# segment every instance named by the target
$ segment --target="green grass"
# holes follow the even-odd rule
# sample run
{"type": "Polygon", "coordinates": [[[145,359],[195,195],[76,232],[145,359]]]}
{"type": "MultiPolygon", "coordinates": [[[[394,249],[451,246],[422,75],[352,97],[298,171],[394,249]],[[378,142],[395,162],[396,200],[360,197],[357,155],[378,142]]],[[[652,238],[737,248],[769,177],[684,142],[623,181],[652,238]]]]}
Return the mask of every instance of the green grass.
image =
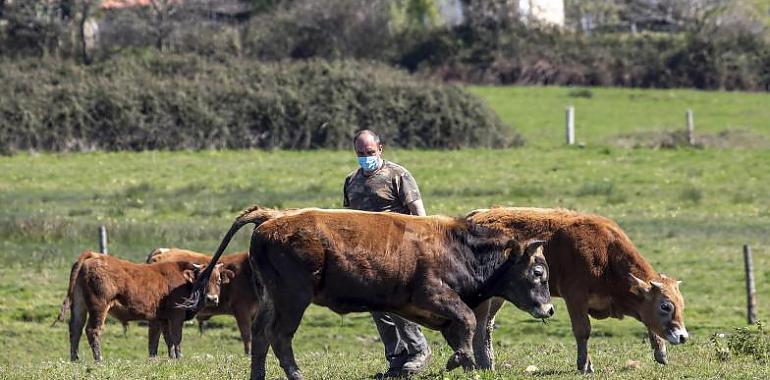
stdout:
{"type": "MultiPolygon", "coordinates": [[[[564,144],[566,107],[575,106],[576,141],[590,146],[606,145],[614,138],[624,134],[681,130],[685,129],[685,114],[687,109],[693,109],[696,134],[714,134],[726,130],[746,130],[759,136],[766,141],[770,138],[770,95],[762,93],[718,92],[687,90],[660,90],[603,88],[532,87],[471,87],[470,90],[485,99],[505,122],[519,130],[531,145],[542,146],[556,146],[564,144]]],[[[766,142],[763,147],[770,147],[766,142]]]]}
{"type": "MultiPolygon", "coordinates": [[[[557,107],[555,131],[546,130],[550,116],[535,112],[538,104],[561,104],[570,90],[563,88],[479,88],[506,120],[522,120],[515,124],[531,142],[527,148],[511,150],[385,151],[386,157],[409,168],[418,180],[429,213],[459,215],[476,208],[494,205],[561,207],[602,214],[617,220],[656,269],[683,280],[687,323],[693,342],[669,348],[670,365],[662,367],[655,364],[641,324],[633,319],[595,321],[589,348],[600,378],[770,378],[769,366],[746,355],[733,355],[723,362],[708,337],[745,325],[745,301],[741,245],[747,243],[753,248],[760,318],[767,316],[770,299],[770,208],[770,149],[683,149],[673,150],[619,149],[600,141],[612,135],[659,126],[620,115],[620,108],[635,109],[629,94],[641,92],[653,98],[675,96],[722,104],[760,104],[759,98],[767,95],[592,89],[592,98],[578,97],[575,101],[594,102],[593,140],[584,149],[561,147],[563,104],[557,107]],[[629,368],[628,360],[639,360],[639,368],[629,368]]],[[[45,379],[121,379],[244,378],[249,371],[232,317],[215,317],[215,326],[200,337],[194,326],[187,326],[183,344],[185,357],[180,361],[146,360],[146,329],[133,324],[125,337],[119,324],[109,323],[103,341],[105,363],[93,364],[85,338],[81,343],[81,363],[69,364],[66,323],[49,328],[64,294],[70,263],[81,250],[96,247],[98,224],[108,225],[111,254],[139,261],[152,247],[175,246],[212,252],[238,210],[254,203],[277,207],[340,207],[342,178],[357,165],[351,151],[227,151],[63,154],[27,154],[0,158],[0,348],[0,378],[45,379]]],[[[428,332],[435,359],[424,378],[582,378],[574,372],[575,350],[564,303],[557,299],[557,316],[546,325],[509,306],[501,312],[495,338],[499,371],[468,374],[440,370],[451,352],[438,333],[428,332]],[[539,368],[533,375],[523,372],[529,364],[539,368]]],[[[309,379],[361,379],[385,368],[374,325],[366,314],[339,315],[311,306],[294,342],[299,362],[309,379]]],[[[751,115],[733,120],[759,133],[766,133],[760,116],[764,110],[754,109],[751,115]]],[[[646,103],[651,117],[663,118],[666,102],[646,103]]],[[[230,249],[246,249],[248,232],[240,232],[230,249]]],[[[278,379],[284,375],[271,355],[269,377],[278,379]]],[[[727,116],[707,128],[721,129],[727,116]]]]}

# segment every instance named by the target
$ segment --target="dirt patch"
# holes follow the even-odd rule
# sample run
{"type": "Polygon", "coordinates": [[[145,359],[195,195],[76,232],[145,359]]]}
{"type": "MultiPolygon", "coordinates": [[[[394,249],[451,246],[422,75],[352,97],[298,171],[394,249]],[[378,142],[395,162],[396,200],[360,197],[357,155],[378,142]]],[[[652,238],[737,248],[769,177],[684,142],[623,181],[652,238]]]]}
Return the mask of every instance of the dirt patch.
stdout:
{"type": "MultiPolygon", "coordinates": [[[[770,148],[770,138],[750,130],[742,129],[727,129],[715,134],[694,134],[694,148],[712,148],[723,149],[730,148],[763,149],[770,148]]],[[[681,148],[690,146],[685,130],[677,130],[675,131],[650,131],[619,135],[608,139],[610,145],[622,148],[641,148],[668,149],[681,148]]]]}

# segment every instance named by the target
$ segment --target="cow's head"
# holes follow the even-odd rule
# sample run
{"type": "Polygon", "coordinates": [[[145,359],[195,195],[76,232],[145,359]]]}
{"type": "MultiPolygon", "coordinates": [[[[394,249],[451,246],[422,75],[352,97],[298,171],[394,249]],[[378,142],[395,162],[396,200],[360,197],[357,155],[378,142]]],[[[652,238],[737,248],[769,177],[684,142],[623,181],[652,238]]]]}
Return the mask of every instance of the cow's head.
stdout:
{"type": "Polygon", "coordinates": [[[554,314],[554,309],[551,300],[548,282],[549,278],[549,269],[543,253],[543,241],[536,241],[530,242],[521,247],[518,241],[510,240],[505,248],[505,252],[508,256],[508,267],[503,275],[503,280],[500,284],[497,293],[520,309],[529,313],[537,318],[548,318],[554,314]]]}
{"type": "MultiPolygon", "coordinates": [[[[221,286],[228,283],[235,276],[234,272],[228,269],[224,268],[222,263],[220,263],[215,265],[211,277],[210,275],[205,298],[205,306],[217,306],[219,302],[219,297],[221,290],[221,286]]],[[[184,270],[184,275],[188,282],[193,283],[197,278],[204,267],[204,265],[196,264],[192,264],[193,269],[184,270]]]]}
{"type": "Polygon", "coordinates": [[[679,281],[661,274],[656,278],[646,281],[630,275],[631,291],[640,296],[642,301],[637,311],[643,323],[653,332],[673,344],[684,343],[689,337],[684,322],[684,301],[679,289],[679,281]]]}

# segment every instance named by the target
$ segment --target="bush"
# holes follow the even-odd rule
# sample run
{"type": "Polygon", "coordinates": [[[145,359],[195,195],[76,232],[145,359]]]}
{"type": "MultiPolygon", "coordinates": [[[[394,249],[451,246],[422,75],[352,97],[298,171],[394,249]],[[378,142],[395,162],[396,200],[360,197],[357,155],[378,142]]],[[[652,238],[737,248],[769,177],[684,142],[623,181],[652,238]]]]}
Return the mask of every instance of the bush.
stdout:
{"type": "Polygon", "coordinates": [[[0,149],[5,153],[23,150],[73,151],[96,150],[259,148],[313,149],[318,148],[349,148],[354,131],[368,127],[380,132],[389,144],[396,147],[419,148],[504,147],[523,144],[521,137],[504,125],[494,113],[479,100],[459,87],[416,80],[404,73],[382,66],[349,61],[330,62],[315,61],[287,64],[265,64],[233,58],[213,62],[197,56],[139,54],[85,67],[44,60],[30,60],[0,63],[0,92],[15,95],[0,97],[0,149]]]}

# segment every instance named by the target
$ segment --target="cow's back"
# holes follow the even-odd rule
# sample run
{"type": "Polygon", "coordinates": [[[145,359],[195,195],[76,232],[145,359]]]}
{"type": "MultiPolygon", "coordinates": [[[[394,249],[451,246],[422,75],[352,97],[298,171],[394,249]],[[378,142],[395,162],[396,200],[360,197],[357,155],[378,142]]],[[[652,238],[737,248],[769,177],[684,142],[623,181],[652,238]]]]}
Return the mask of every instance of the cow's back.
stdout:
{"type": "Polygon", "coordinates": [[[604,217],[561,209],[527,208],[511,208],[501,207],[472,212],[467,216],[470,220],[481,225],[509,231],[519,240],[540,239],[548,241],[544,252],[549,265],[551,292],[554,296],[560,296],[564,289],[575,287],[584,288],[590,292],[606,292],[621,284],[628,284],[628,278],[621,278],[629,273],[629,267],[633,267],[646,273],[654,273],[653,269],[639,253],[628,237],[616,223],[604,217]]]}
{"type": "Polygon", "coordinates": [[[108,255],[101,255],[84,262],[80,271],[78,283],[83,292],[85,297],[90,297],[98,303],[116,307],[114,314],[122,321],[148,319],[152,319],[158,317],[157,313],[173,312],[175,303],[179,302],[189,293],[183,273],[186,265],[176,262],[167,262],[151,264],[137,264],[108,255]]]}
{"type": "MultiPolygon", "coordinates": [[[[381,299],[385,303],[399,303],[406,293],[401,294],[392,300],[385,296],[394,294],[392,290],[406,288],[417,277],[417,272],[424,269],[423,260],[432,260],[443,254],[444,238],[443,229],[451,228],[454,219],[442,217],[426,217],[422,218],[389,213],[380,213],[346,210],[310,210],[286,215],[265,222],[255,230],[252,251],[257,263],[268,261],[271,267],[283,276],[291,276],[314,287],[314,302],[334,308],[331,303],[356,305],[363,299],[381,299]],[[333,300],[324,300],[332,295],[337,298],[333,300]]],[[[357,311],[353,309],[337,311],[357,311]]]]}

